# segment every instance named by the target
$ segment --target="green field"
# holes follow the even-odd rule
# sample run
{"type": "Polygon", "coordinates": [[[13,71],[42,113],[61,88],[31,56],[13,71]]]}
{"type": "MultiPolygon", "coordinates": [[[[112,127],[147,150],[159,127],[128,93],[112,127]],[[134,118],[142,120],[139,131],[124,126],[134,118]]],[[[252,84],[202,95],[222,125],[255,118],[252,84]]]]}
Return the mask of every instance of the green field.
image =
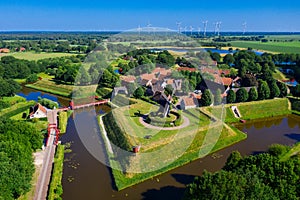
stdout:
{"type": "Polygon", "coordinates": [[[286,41],[300,41],[300,35],[266,35],[265,38],[269,40],[276,40],[276,41],[278,40],[283,42],[286,41]]]}
{"type": "Polygon", "coordinates": [[[37,82],[33,84],[27,84],[26,87],[27,87],[42,91],[66,97],[70,97],[74,87],[73,85],[68,85],[58,84],[51,80],[48,80],[44,79],[37,82]]]}
{"type": "Polygon", "coordinates": [[[152,110],[156,110],[157,106],[138,100],[136,104],[132,104],[130,107],[126,106],[115,109],[103,117],[103,121],[109,138],[114,144],[127,150],[131,150],[131,147],[138,144],[141,145],[141,151],[137,156],[128,158],[128,159],[116,161],[117,153],[113,154],[108,153],[110,162],[113,167],[113,174],[116,186],[120,190],[143,181],[180,166],[230,145],[247,138],[245,134],[218,121],[213,121],[198,109],[191,109],[187,112],[183,112],[182,115],[188,118],[190,123],[187,127],[176,130],[157,130],[145,127],[140,123],[138,114],[145,114],[152,110]],[[125,162],[130,162],[126,167],[126,175],[118,169],[123,169],[125,162]],[[150,139],[145,138],[146,134],[152,136],[150,139]],[[139,171],[144,173],[135,173],[139,171]]]}
{"type": "Polygon", "coordinates": [[[276,69],[274,73],[273,71],[273,78],[277,80],[283,81],[284,80],[289,80],[289,78],[284,74],[277,69],[276,69]]]}
{"type": "Polygon", "coordinates": [[[33,60],[39,60],[49,58],[63,57],[68,56],[75,56],[78,54],[66,53],[47,53],[41,52],[43,53],[26,52],[18,52],[14,53],[0,54],[0,58],[2,56],[13,56],[18,59],[33,60]]]}
{"type": "Polygon", "coordinates": [[[15,104],[8,108],[2,110],[0,114],[0,118],[1,117],[9,118],[14,117],[15,119],[19,119],[21,114],[24,112],[28,112],[29,108],[34,105],[35,105],[35,102],[33,101],[29,101],[27,102],[20,102],[15,104]],[[17,116],[17,117],[14,116],[18,115],[17,116]]]}
{"type": "MultiPolygon", "coordinates": [[[[278,99],[266,100],[250,102],[241,103],[227,104],[225,107],[226,115],[225,122],[228,123],[232,123],[239,122],[239,119],[235,118],[235,117],[230,107],[233,106],[237,106],[242,116],[242,119],[249,120],[255,119],[266,118],[282,115],[291,114],[290,105],[289,100],[286,98],[281,98],[283,99],[278,99]]],[[[208,107],[204,108],[206,110],[218,116],[221,110],[221,106],[218,106],[213,109],[212,107],[208,107]]]]}
{"type": "Polygon", "coordinates": [[[286,161],[290,158],[296,155],[299,155],[300,153],[300,144],[299,142],[295,144],[288,152],[281,156],[280,160],[282,161],[286,161]]]}
{"type": "Polygon", "coordinates": [[[232,41],[230,42],[233,48],[247,48],[249,47],[253,49],[258,50],[276,53],[300,53],[300,43],[299,41],[287,42],[268,42],[264,43],[257,41],[232,41]]]}

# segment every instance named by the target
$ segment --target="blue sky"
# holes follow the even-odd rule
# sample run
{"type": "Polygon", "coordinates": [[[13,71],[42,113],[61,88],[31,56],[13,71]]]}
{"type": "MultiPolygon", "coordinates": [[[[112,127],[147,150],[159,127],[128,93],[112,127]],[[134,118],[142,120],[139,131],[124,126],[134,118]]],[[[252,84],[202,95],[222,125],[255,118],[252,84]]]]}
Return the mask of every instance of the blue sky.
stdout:
{"type": "Polygon", "coordinates": [[[300,31],[300,1],[296,0],[280,0],[260,1],[256,0],[248,1],[236,0],[220,1],[216,0],[204,1],[199,0],[191,1],[181,1],[177,0],[167,1],[160,0],[145,1],[141,0],[137,1],[133,0],[122,1],[118,0],[103,1],[99,0],[41,0],[0,0],[1,15],[0,30],[72,30],[125,30],[145,26],[149,23],[157,27],[164,27],[176,29],[176,21],[182,22],[182,27],[188,27],[193,26],[197,30],[199,26],[203,29],[202,21],[208,20],[208,31],[213,31],[214,27],[213,23],[217,21],[222,21],[221,31],[242,31],[242,23],[247,21],[247,31],[287,31],[291,32],[300,31]]]}

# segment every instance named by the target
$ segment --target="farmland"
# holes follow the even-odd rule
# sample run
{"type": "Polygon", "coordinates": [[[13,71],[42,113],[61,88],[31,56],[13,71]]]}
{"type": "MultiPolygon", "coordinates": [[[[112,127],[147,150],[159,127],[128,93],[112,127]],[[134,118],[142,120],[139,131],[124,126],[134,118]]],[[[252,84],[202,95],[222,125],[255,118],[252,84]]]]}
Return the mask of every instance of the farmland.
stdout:
{"type": "Polygon", "coordinates": [[[250,48],[264,51],[276,53],[299,53],[300,51],[300,43],[299,41],[285,42],[265,42],[265,43],[258,41],[230,41],[231,45],[235,48],[246,48],[250,47],[250,48]]]}
{"type": "Polygon", "coordinates": [[[18,59],[33,60],[39,60],[49,58],[55,58],[60,57],[73,56],[77,54],[67,53],[44,53],[26,52],[14,52],[16,53],[0,54],[0,57],[5,56],[13,56],[18,59]]]}

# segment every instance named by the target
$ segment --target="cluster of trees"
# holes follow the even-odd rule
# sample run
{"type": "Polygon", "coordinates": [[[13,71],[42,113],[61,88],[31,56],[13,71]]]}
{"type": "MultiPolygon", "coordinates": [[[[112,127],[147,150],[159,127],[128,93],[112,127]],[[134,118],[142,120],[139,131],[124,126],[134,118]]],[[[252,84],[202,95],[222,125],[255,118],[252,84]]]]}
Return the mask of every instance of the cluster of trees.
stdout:
{"type": "Polygon", "coordinates": [[[237,152],[233,152],[229,157],[223,169],[215,173],[204,172],[201,177],[196,177],[193,183],[188,185],[185,194],[185,199],[299,199],[300,193],[300,187],[299,183],[300,179],[300,161],[299,156],[292,157],[285,161],[280,160],[281,156],[285,154],[291,147],[280,145],[272,145],[267,153],[265,153],[243,157],[237,152]]]}
{"type": "Polygon", "coordinates": [[[6,79],[23,79],[27,78],[30,74],[37,73],[41,72],[40,66],[34,61],[23,60],[17,59],[12,56],[5,56],[1,58],[0,67],[0,76],[6,79]]]}
{"type": "Polygon", "coordinates": [[[189,91],[193,91],[203,80],[203,78],[200,72],[181,71],[180,73],[181,73],[184,78],[182,85],[182,90],[187,92],[189,91]]]}
{"type": "MultiPolygon", "coordinates": [[[[257,88],[255,87],[251,87],[248,92],[245,88],[242,87],[235,91],[231,89],[227,92],[226,101],[226,103],[236,103],[243,102],[260,100],[276,98],[277,97],[286,97],[287,95],[287,88],[285,84],[280,82],[276,82],[274,81],[269,84],[265,81],[261,80],[259,80],[259,84],[257,88]]],[[[212,104],[217,105],[221,104],[224,100],[221,95],[222,93],[221,89],[217,88],[215,92],[214,90],[213,92],[208,89],[205,90],[200,101],[200,105],[204,106],[208,106],[212,104]]],[[[299,97],[300,95],[300,85],[299,87],[299,97]]]]}
{"type": "Polygon", "coordinates": [[[54,107],[57,108],[59,107],[57,102],[44,98],[38,97],[38,103],[39,103],[47,108],[52,109],[54,109],[54,107]]]}
{"type": "Polygon", "coordinates": [[[80,64],[83,61],[84,57],[79,55],[77,56],[66,57],[60,58],[54,58],[44,59],[37,61],[32,61],[17,59],[12,56],[5,56],[1,58],[0,65],[0,97],[7,96],[12,96],[21,89],[20,85],[12,79],[26,79],[26,83],[32,83],[38,80],[38,73],[43,72],[47,73],[51,75],[55,75],[56,80],[61,81],[68,83],[74,83],[79,70],[80,64]]]}
{"type": "Polygon", "coordinates": [[[20,84],[13,80],[13,79],[20,78],[25,78],[30,75],[32,71],[34,71],[36,65],[33,63],[29,61],[15,59],[14,57],[10,56],[6,57],[2,57],[0,63],[0,97],[8,96],[12,96],[20,90],[21,88],[20,84]],[[30,67],[31,68],[32,66],[33,70],[31,71],[30,67]]]}
{"type": "Polygon", "coordinates": [[[0,35],[0,48],[8,48],[13,52],[18,51],[20,47],[24,47],[27,51],[44,52],[66,52],[71,53],[69,52],[80,53],[88,53],[96,47],[98,43],[109,37],[109,35],[101,33],[92,33],[88,34],[80,33],[55,33],[41,34],[37,33],[31,34],[29,33],[25,34],[21,33],[15,34],[16,33],[4,34],[6,33],[0,35]]]}
{"type": "Polygon", "coordinates": [[[5,79],[1,77],[0,78],[0,98],[7,96],[12,96],[19,91],[20,91],[21,87],[17,82],[12,79],[5,79]]]}
{"type": "MultiPolygon", "coordinates": [[[[80,55],[75,56],[58,58],[54,58],[44,59],[37,61],[37,63],[40,67],[42,71],[50,75],[54,75],[56,80],[59,81],[66,83],[71,83],[71,84],[75,83],[76,78],[78,74],[79,69],[84,67],[81,67],[81,64],[85,57],[80,55]]],[[[28,79],[30,78],[32,77],[28,77],[28,79]]]]}
{"type": "Polygon", "coordinates": [[[182,57],[177,57],[175,61],[175,64],[177,64],[181,67],[182,67],[197,68],[189,62],[186,58],[182,57]]]}
{"type": "Polygon", "coordinates": [[[216,38],[213,39],[214,42],[223,42],[238,41],[260,41],[264,40],[264,36],[252,36],[238,37],[234,36],[228,37],[221,37],[223,36],[216,38]]]}
{"type": "Polygon", "coordinates": [[[42,146],[42,137],[40,133],[33,125],[23,121],[13,121],[9,119],[0,118],[0,172],[1,176],[0,183],[0,199],[5,199],[9,200],[16,199],[23,194],[25,194],[31,187],[31,182],[34,169],[32,153],[36,150],[42,146]]]}
{"type": "Polygon", "coordinates": [[[233,90],[229,90],[227,96],[227,103],[243,102],[250,101],[262,100],[266,99],[270,99],[278,97],[283,97],[287,96],[287,88],[285,84],[280,82],[271,81],[269,85],[266,81],[260,80],[259,79],[259,84],[258,88],[254,87],[250,88],[249,93],[245,88],[241,88],[236,91],[236,94],[233,90]]]}

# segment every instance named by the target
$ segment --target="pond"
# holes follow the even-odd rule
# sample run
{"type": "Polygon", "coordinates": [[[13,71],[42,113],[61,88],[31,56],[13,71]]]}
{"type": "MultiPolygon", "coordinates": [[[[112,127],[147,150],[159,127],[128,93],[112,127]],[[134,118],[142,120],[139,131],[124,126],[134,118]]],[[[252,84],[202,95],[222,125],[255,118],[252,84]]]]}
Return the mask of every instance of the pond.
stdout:
{"type": "MultiPolygon", "coordinates": [[[[201,175],[204,170],[213,172],[221,169],[224,165],[228,156],[232,151],[236,150],[240,151],[242,155],[247,155],[260,153],[266,151],[271,144],[276,143],[292,145],[300,140],[300,117],[292,115],[273,118],[261,121],[249,121],[244,124],[238,124],[237,127],[241,130],[247,133],[248,137],[247,139],[207,157],[191,162],[191,163],[139,184],[126,189],[119,192],[115,190],[110,168],[104,165],[93,157],[84,146],[76,129],[76,120],[80,120],[85,124],[86,134],[90,134],[91,126],[91,121],[96,119],[87,109],[70,118],[67,133],[62,138],[63,143],[71,142],[71,146],[72,152],[65,155],[65,159],[63,175],[63,200],[87,199],[91,200],[102,199],[181,199],[184,192],[185,185],[191,183],[194,177],[201,175]]],[[[104,106],[96,108],[96,113],[106,111],[109,109],[104,106]]],[[[105,154],[104,148],[100,146],[98,148],[102,155],[105,154]]],[[[99,144],[102,144],[100,140],[99,144]]]]}

